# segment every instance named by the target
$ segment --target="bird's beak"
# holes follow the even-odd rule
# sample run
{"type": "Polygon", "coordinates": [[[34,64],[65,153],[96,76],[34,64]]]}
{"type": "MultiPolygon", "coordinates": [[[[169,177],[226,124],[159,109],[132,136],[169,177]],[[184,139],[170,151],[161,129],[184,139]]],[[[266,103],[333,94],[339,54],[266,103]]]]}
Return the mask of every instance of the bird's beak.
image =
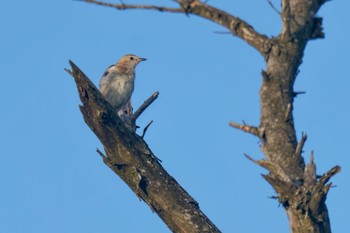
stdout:
{"type": "Polygon", "coordinates": [[[142,61],[146,61],[148,59],[144,58],[139,58],[140,62],[142,61]]]}

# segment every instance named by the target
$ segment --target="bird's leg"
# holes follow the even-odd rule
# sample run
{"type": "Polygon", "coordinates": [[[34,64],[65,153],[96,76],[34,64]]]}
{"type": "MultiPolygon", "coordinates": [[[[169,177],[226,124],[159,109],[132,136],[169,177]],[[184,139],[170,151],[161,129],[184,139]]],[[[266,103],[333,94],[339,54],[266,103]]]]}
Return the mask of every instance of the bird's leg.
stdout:
{"type": "Polygon", "coordinates": [[[133,111],[131,99],[130,99],[126,105],[123,108],[118,111],[118,116],[123,120],[121,121],[125,122],[126,126],[134,132],[136,131],[136,126],[134,125],[135,123],[133,122],[131,117],[133,113],[133,111]]]}

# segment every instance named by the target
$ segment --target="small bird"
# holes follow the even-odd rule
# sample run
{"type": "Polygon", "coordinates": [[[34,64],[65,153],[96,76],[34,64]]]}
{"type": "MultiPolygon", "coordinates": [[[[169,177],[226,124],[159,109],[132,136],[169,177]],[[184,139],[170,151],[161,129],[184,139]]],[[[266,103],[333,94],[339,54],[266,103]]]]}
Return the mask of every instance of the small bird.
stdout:
{"type": "Polygon", "coordinates": [[[148,60],[137,56],[132,54],[127,54],[120,59],[117,63],[108,67],[101,78],[100,83],[100,90],[103,95],[116,111],[119,112],[125,108],[130,108],[130,102],[131,96],[134,90],[135,73],[135,69],[138,64],[143,61],[148,60]]]}

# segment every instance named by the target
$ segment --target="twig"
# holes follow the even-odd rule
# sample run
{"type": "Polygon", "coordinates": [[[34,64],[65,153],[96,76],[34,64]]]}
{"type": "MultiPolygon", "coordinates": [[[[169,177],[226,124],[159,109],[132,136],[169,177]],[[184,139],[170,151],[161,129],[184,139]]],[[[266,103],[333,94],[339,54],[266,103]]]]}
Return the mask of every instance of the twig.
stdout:
{"type": "Polygon", "coordinates": [[[97,153],[104,159],[105,158],[107,158],[107,156],[103,154],[104,153],[100,151],[99,148],[96,148],[97,153]]]}
{"type": "Polygon", "coordinates": [[[81,1],[89,3],[91,3],[103,6],[111,7],[115,8],[119,10],[134,9],[145,9],[163,11],[177,13],[184,13],[185,11],[184,9],[180,8],[172,8],[159,6],[149,5],[136,5],[126,4],[123,2],[120,4],[115,4],[97,1],[95,0],[79,0],[81,1]]]}
{"type": "Polygon", "coordinates": [[[287,108],[285,113],[285,117],[284,118],[285,122],[288,122],[289,121],[291,117],[291,113],[292,107],[291,103],[288,103],[287,108]]]}
{"type": "Polygon", "coordinates": [[[146,126],[143,130],[143,133],[141,137],[144,138],[145,134],[147,131],[149,127],[153,122],[153,120],[151,120],[146,126]]]}
{"type": "Polygon", "coordinates": [[[302,153],[302,150],[306,140],[307,140],[307,134],[302,133],[302,137],[300,141],[297,145],[295,152],[295,154],[293,155],[300,157],[302,153]]]}
{"type": "MultiPolygon", "coordinates": [[[[270,172],[270,173],[267,178],[269,178],[278,179],[278,180],[287,184],[292,184],[292,180],[289,177],[278,164],[275,163],[268,160],[263,159],[261,160],[256,160],[244,153],[244,155],[247,159],[260,166],[264,168],[270,172]]],[[[264,175],[263,176],[266,180],[266,175],[264,175]]]]}
{"type": "Polygon", "coordinates": [[[278,10],[273,4],[271,1],[272,0],[267,0],[269,4],[275,12],[277,12],[280,16],[281,12],[279,11],[278,10]]]}
{"type": "Polygon", "coordinates": [[[110,158],[104,154],[97,148],[96,147],[96,152],[100,155],[103,160],[104,163],[111,168],[113,167],[113,163],[112,165],[110,158]]]}
{"type": "Polygon", "coordinates": [[[305,91],[301,91],[297,92],[294,92],[293,95],[294,97],[298,97],[296,96],[302,94],[306,94],[306,92],[305,91]]]}
{"type": "Polygon", "coordinates": [[[273,163],[267,160],[256,160],[252,158],[252,157],[245,153],[244,154],[244,155],[247,159],[260,166],[268,170],[268,171],[272,171],[274,170],[273,167],[274,166],[273,163]]]}
{"type": "Polygon", "coordinates": [[[149,97],[138,109],[131,117],[131,121],[134,123],[135,123],[137,119],[151,104],[158,98],[159,94],[159,92],[157,91],[153,93],[152,96],[149,97]]]}
{"type": "Polygon", "coordinates": [[[317,179],[316,170],[316,166],[314,162],[314,154],[312,150],[311,152],[309,165],[308,163],[306,167],[305,166],[304,175],[304,185],[308,187],[309,187],[315,184],[317,179]]]}
{"type": "Polygon", "coordinates": [[[232,34],[232,32],[228,31],[214,31],[215,34],[232,34]]]}
{"type": "Polygon", "coordinates": [[[264,81],[268,82],[271,78],[270,77],[270,76],[266,71],[262,70],[261,73],[262,76],[264,81]]]}
{"type": "Polygon", "coordinates": [[[341,171],[341,167],[340,166],[336,166],[332,168],[329,171],[322,175],[319,181],[320,183],[324,185],[325,184],[329,181],[330,178],[341,171]]]}
{"type": "Polygon", "coordinates": [[[178,8],[174,8],[154,5],[122,4],[115,4],[103,2],[95,0],[78,0],[83,2],[95,4],[103,6],[110,7],[120,10],[134,9],[138,9],[155,10],[162,12],[182,13],[189,14],[197,15],[203,18],[207,19],[220,25],[226,28],[230,31],[235,35],[241,38],[258,50],[261,54],[265,55],[272,45],[272,40],[265,35],[258,33],[253,27],[243,20],[237,17],[219,9],[209,5],[205,2],[202,2],[198,0],[174,0],[181,6],[178,8]]]}
{"type": "Polygon", "coordinates": [[[68,74],[73,75],[73,72],[70,70],[66,68],[63,69],[68,73],[68,74]]]}
{"type": "Polygon", "coordinates": [[[252,126],[250,126],[244,123],[243,125],[237,123],[233,121],[232,120],[229,124],[231,127],[242,130],[242,131],[247,132],[259,137],[259,131],[258,127],[252,126]]]}

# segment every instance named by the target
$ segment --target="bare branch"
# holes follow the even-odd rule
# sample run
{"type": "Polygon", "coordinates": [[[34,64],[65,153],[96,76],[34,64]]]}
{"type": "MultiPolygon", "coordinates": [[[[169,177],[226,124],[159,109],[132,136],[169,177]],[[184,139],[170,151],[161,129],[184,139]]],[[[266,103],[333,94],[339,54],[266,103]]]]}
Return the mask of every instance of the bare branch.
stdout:
{"type": "Polygon", "coordinates": [[[143,133],[141,137],[144,138],[145,135],[149,127],[153,122],[153,120],[151,120],[146,126],[143,130],[143,133]]]}
{"type": "Polygon", "coordinates": [[[300,91],[296,92],[293,92],[293,97],[296,97],[301,94],[306,94],[306,92],[304,91],[300,91]]]}
{"type": "Polygon", "coordinates": [[[304,176],[304,182],[305,186],[309,187],[315,184],[317,179],[316,170],[316,166],[314,162],[314,154],[312,150],[310,157],[310,161],[309,164],[305,167],[304,176]]]}
{"type": "Polygon", "coordinates": [[[269,81],[271,77],[270,76],[266,71],[262,70],[261,73],[261,74],[263,78],[264,83],[265,82],[268,82],[269,81]]]}
{"type": "Polygon", "coordinates": [[[256,136],[260,137],[259,130],[258,128],[254,126],[250,126],[244,123],[243,125],[237,123],[233,121],[232,120],[229,124],[231,127],[242,130],[242,131],[250,133],[256,136]]]}
{"type": "MultiPolygon", "coordinates": [[[[270,172],[270,173],[268,176],[273,179],[279,183],[283,182],[283,184],[287,184],[291,185],[292,183],[291,179],[288,176],[279,165],[268,160],[263,159],[261,160],[254,160],[253,158],[246,154],[244,154],[246,158],[258,165],[264,168],[270,172]]],[[[266,178],[265,175],[264,178],[266,178]]],[[[276,183],[274,186],[275,187],[276,183]]]]}
{"type": "Polygon", "coordinates": [[[211,6],[198,0],[191,0],[175,1],[180,4],[180,8],[175,8],[160,6],[150,5],[128,4],[114,4],[93,0],[82,0],[82,1],[108,7],[111,7],[119,10],[134,9],[138,9],[155,10],[163,12],[179,13],[192,14],[205,18],[222,26],[228,29],[232,34],[237,36],[244,40],[259,51],[264,57],[268,52],[273,44],[271,40],[265,35],[258,33],[253,27],[243,20],[217,8],[211,6]]]}
{"type": "Polygon", "coordinates": [[[307,139],[307,134],[302,133],[302,137],[296,148],[295,152],[295,156],[300,157],[302,153],[302,150],[304,146],[305,142],[307,139]]]}
{"type": "Polygon", "coordinates": [[[128,185],[130,189],[150,207],[152,211],[156,212],[158,215],[173,232],[190,232],[197,233],[202,232],[219,233],[220,231],[201,210],[198,204],[167,172],[161,165],[156,157],[142,138],[126,127],[125,123],[120,119],[115,111],[92,82],[88,78],[74,63],[70,61],[72,72],[69,72],[74,78],[82,105],[79,107],[86,123],[99,139],[103,145],[107,156],[97,149],[105,164],[111,169],[128,185]]]}
{"type": "Polygon", "coordinates": [[[134,114],[132,114],[131,118],[134,123],[140,115],[157,99],[159,95],[159,92],[157,91],[153,93],[152,96],[149,97],[138,109],[134,114]]]}
{"type": "Polygon", "coordinates": [[[292,114],[291,116],[292,112],[292,104],[290,103],[288,103],[287,108],[285,114],[285,118],[284,118],[287,123],[291,118],[292,114]]]}
{"type": "Polygon", "coordinates": [[[97,148],[96,147],[96,151],[101,157],[101,158],[105,159],[108,157],[102,153],[104,152],[102,152],[97,148]]]}
{"type": "Polygon", "coordinates": [[[244,154],[244,155],[247,159],[256,164],[268,170],[270,169],[268,168],[272,166],[271,165],[270,166],[269,161],[265,160],[256,160],[252,158],[252,157],[245,153],[244,154]]]}
{"type": "Polygon", "coordinates": [[[215,34],[232,34],[232,32],[226,31],[214,31],[215,34]]]}
{"type": "Polygon", "coordinates": [[[281,13],[279,11],[274,5],[271,1],[272,0],[267,0],[269,4],[275,12],[277,12],[280,16],[281,13]]]}
{"type": "Polygon", "coordinates": [[[144,9],[162,11],[176,13],[183,13],[185,12],[184,9],[180,8],[172,8],[159,6],[149,5],[136,5],[121,3],[123,4],[115,4],[109,3],[93,0],[81,0],[81,1],[98,5],[115,8],[119,10],[134,9],[144,9]]]}
{"type": "Polygon", "coordinates": [[[323,184],[323,185],[327,183],[331,177],[332,177],[341,171],[341,167],[339,166],[334,166],[334,167],[329,170],[329,171],[322,175],[320,179],[319,178],[319,182],[323,184]]]}

